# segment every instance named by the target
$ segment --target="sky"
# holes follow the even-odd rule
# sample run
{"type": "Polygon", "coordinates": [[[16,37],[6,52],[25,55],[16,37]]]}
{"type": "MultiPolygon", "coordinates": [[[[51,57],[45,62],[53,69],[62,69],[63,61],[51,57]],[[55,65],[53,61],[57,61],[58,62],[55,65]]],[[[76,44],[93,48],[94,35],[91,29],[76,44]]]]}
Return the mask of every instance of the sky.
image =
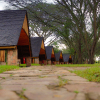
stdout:
{"type": "MultiPolygon", "coordinates": [[[[6,3],[2,0],[0,2],[0,10],[4,10],[7,5],[7,3],[6,3]]],[[[45,0],[49,3],[53,3],[54,0],[45,0]]]]}

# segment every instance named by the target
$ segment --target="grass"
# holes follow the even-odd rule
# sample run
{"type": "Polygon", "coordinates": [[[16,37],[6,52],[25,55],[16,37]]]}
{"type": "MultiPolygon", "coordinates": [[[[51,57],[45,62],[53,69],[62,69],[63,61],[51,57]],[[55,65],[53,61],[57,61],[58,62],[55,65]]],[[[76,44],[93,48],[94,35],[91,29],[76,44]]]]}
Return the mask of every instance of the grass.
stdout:
{"type": "Polygon", "coordinates": [[[27,100],[25,96],[24,95],[24,91],[25,93],[26,89],[22,88],[20,95],[19,93],[20,98],[25,99],[23,100],[27,100]]]}
{"type": "Polygon", "coordinates": [[[12,65],[0,65],[0,73],[2,73],[6,71],[9,71],[15,69],[19,69],[20,67],[12,65]]]}
{"type": "Polygon", "coordinates": [[[100,64],[59,64],[61,65],[56,64],[56,66],[61,67],[99,67],[100,65],[100,64]]]}
{"type": "MultiPolygon", "coordinates": [[[[31,66],[40,66],[40,64],[31,64],[31,66]]],[[[20,64],[20,66],[25,67],[26,67],[26,64],[20,64]]]]}
{"type": "Polygon", "coordinates": [[[2,79],[5,79],[5,77],[2,77],[2,79]]]}
{"type": "Polygon", "coordinates": [[[59,87],[61,87],[68,83],[68,80],[61,78],[61,76],[58,76],[59,82],[59,87]]]}
{"type": "Polygon", "coordinates": [[[74,91],[74,93],[79,93],[79,91],[74,91]]]}
{"type": "Polygon", "coordinates": [[[88,81],[99,82],[100,82],[100,67],[90,67],[92,68],[88,68],[84,70],[76,70],[71,72],[73,72],[77,74],[77,75],[82,77],[88,79],[88,81]]]}

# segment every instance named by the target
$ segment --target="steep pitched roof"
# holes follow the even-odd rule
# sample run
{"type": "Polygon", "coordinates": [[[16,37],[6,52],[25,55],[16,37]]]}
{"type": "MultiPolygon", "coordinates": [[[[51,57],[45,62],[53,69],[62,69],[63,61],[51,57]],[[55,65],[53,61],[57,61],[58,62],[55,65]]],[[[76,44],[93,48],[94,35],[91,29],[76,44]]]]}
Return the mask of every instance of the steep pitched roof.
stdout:
{"type": "Polygon", "coordinates": [[[50,61],[51,58],[53,46],[47,46],[45,47],[46,51],[47,59],[49,59],[50,61]]]}
{"type": "Polygon", "coordinates": [[[59,53],[55,53],[56,61],[59,61],[60,57],[60,55],[61,51],[57,52],[59,53]]]}
{"type": "Polygon", "coordinates": [[[63,54],[63,58],[64,62],[68,62],[69,58],[70,55],[68,54],[63,54]]]}
{"type": "Polygon", "coordinates": [[[0,46],[12,46],[17,45],[20,34],[23,24],[26,13],[27,13],[26,10],[7,10],[3,11],[0,11],[0,46]]]}
{"type": "Polygon", "coordinates": [[[41,47],[42,41],[44,40],[43,37],[31,37],[31,45],[32,53],[32,57],[39,57],[39,55],[41,47]]]}

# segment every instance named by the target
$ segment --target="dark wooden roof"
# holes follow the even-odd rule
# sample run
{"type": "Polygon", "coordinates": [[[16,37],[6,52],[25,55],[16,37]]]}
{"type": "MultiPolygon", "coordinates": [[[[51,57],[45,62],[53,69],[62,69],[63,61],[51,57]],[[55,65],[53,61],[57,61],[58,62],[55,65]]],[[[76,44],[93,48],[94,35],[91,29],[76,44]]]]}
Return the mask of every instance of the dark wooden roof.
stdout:
{"type": "Polygon", "coordinates": [[[39,55],[41,47],[42,41],[44,41],[43,37],[31,37],[31,45],[32,53],[32,57],[39,57],[39,55]]]}
{"type": "Polygon", "coordinates": [[[59,61],[60,57],[60,55],[61,51],[57,52],[59,53],[55,53],[56,61],[59,61]]]}
{"type": "Polygon", "coordinates": [[[4,11],[0,11],[0,46],[16,46],[17,45],[20,34],[23,24],[26,13],[27,13],[26,10],[6,10],[4,11]]]}
{"type": "Polygon", "coordinates": [[[53,46],[47,46],[45,47],[46,51],[47,60],[50,60],[51,58],[53,46]]]}
{"type": "Polygon", "coordinates": [[[68,54],[63,54],[63,58],[64,62],[68,62],[69,58],[70,55],[68,54]]]}

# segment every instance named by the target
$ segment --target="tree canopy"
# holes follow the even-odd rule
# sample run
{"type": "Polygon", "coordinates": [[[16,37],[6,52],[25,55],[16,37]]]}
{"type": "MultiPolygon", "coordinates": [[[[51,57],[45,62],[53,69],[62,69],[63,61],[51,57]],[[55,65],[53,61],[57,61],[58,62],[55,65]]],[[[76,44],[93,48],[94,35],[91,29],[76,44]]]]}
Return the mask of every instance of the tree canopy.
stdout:
{"type": "Polygon", "coordinates": [[[70,49],[73,48],[75,52],[73,53],[77,56],[78,60],[77,63],[82,63],[85,59],[89,59],[89,63],[94,63],[94,58],[96,46],[98,42],[100,35],[100,0],[55,0],[55,4],[50,4],[43,2],[43,0],[5,0],[5,1],[10,3],[13,6],[18,8],[23,9],[23,8],[27,10],[29,14],[29,18],[33,24],[38,23],[38,25],[41,25],[50,31],[54,33],[58,37],[60,37],[61,41],[62,41],[67,45],[68,45],[70,49]]]}

